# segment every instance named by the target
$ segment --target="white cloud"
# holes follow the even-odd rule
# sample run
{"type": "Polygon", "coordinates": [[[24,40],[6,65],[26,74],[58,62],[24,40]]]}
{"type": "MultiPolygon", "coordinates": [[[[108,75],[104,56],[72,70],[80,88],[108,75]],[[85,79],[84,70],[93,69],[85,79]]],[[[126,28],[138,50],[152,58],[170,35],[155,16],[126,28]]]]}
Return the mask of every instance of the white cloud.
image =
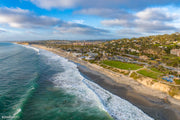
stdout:
{"type": "Polygon", "coordinates": [[[30,1],[39,7],[43,8],[48,9],[56,8],[61,9],[71,8],[84,7],[88,8],[93,6],[96,7],[103,7],[110,6],[108,7],[112,6],[111,7],[114,5],[115,7],[116,3],[121,3],[122,0],[118,1],[119,0],[110,0],[112,1],[108,0],[28,0],[30,1]]]}
{"type": "Polygon", "coordinates": [[[37,16],[30,12],[31,11],[21,9],[19,8],[10,8],[4,7],[6,8],[0,8],[0,24],[6,24],[12,27],[19,28],[32,28],[45,27],[57,25],[60,21],[58,19],[50,17],[44,16],[37,16]]]}
{"type": "Polygon", "coordinates": [[[136,16],[140,18],[140,19],[147,20],[155,20],[168,21],[172,21],[173,20],[175,16],[171,13],[169,12],[168,8],[148,8],[144,10],[137,13],[136,12],[136,16]]]}
{"type": "MultiPolygon", "coordinates": [[[[14,28],[33,29],[45,28],[44,31],[47,29],[55,29],[61,32],[58,33],[65,33],[82,34],[99,35],[104,34],[109,32],[109,31],[85,25],[77,23],[67,22],[56,18],[44,16],[38,16],[27,10],[25,10],[18,8],[0,8],[0,25],[9,25],[9,26],[14,28]]],[[[82,23],[84,21],[77,21],[76,19],[76,22],[80,22],[82,23]]]]}
{"type": "Polygon", "coordinates": [[[105,8],[87,8],[89,9],[84,9],[77,11],[73,12],[76,14],[92,15],[101,16],[101,17],[110,18],[122,18],[131,19],[133,18],[132,14],[129,13],[124,10],[120,9],[105,8]]]}
{"type": "Polygon", "coordinates": [[[114,19],[110,20],[104,20],[100,23],[103,24],[105,26],[118,26],[129,27],[134,26],[132,25],[134,24],[129,21],[125,19],[114,19]]]}
{"type": "Polygon", "coordinates": [[[80,0],[31,0],[31,2],[42,8],[48,9],[55,8],[71,8],[75,7],[77,3],[79,3],[80,0]]]}
{"type": "Polygon", "coordinates": [[[154,21],[156,20],[152,21],[147,21],[141,20],[137,20],[134,22],[135,26],[133,26],[137,29],[138,29],[142,32],[147,32],[151,33],[165,31],[172,31],[176,30],[176,27],[174,26],[167,25],[167,24],[161,21],[154,21]]]}
{"type": "Polygon", "coordinates": [[[149,6],[161,6],[173,4],[173,5],[177,5],[179,4],[179,0],[28,0],[30,1],[36,5],[42,8],[48,9],[57,8],[61,9],[72,8],[106,8],[119,8],[130,9],[134,9],[138,10],[143,9],[149,6]]]}
{"type": "Polygon", "coordinates": [[[173,11],[172,10],[171,8],[161,7],[163,8],[156,7],[158,8],[148,8],[144,10],[140,11],[136,13],[133,13],[134,19],[118,19],[103,20],[101,23],[102,25],[111,27],[114,26],[118,27],[123,27],[124,29],[128,29],[133,28],[133,30],[145,33],[156,33],[154,32],[160,33],[164,32],[165,33],[174,31],[174,32],[178,30],[180,28],[174,24],[173,26],[174,21],[180,20],[180,18],[178,14],[177,15],[177,11],[179,11],[179,8],[173,11]]]}
{"type": "Polygon", "coordinates": [[[2,28],[0,28],[0,33],[3,33],[8,31],[2,28]]]}
{"type": "Polygon", "coordinates": [[[77,34],[95,35],[104,35],[109,33],[109,31],[97,28],[96,28],[89,26],[81,24],[74,23],[70,22],[66,23],[60,25],[56,27],[56,30],[60,31],[58,32],[64,34],[70,33],[77,34]]]}

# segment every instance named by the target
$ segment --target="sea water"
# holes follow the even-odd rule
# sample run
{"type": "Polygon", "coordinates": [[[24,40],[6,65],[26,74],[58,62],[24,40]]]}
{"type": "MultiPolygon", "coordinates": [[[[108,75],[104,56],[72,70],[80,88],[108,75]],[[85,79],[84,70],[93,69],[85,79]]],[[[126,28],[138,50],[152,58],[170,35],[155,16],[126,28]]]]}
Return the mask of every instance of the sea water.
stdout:
{"type": "Polygon", "coordinates": [[[76,64],[73,63],[64,58],[45,50],[34,48],[30,46],[23,46],[10,43],[0,43],[0,119],[25,120],[114,120],[151,120],[151,118],[144,113],[139,109],[127,101],[122,99],[119,97],[110,93],[91,81],[83,77],[78,70],[76,64]]]}

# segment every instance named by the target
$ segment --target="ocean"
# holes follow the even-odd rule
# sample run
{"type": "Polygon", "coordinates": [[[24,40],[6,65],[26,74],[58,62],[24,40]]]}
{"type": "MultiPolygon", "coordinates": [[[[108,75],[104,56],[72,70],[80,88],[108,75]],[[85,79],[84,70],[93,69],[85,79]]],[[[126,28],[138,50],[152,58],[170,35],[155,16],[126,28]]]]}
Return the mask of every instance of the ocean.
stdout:
{"type": "Polygon", "coordinates": [[[117,96],[112,94],[91,81],[82,76],[78,70],[77,65],[71,62],[66,59],[48,51],[31,47],[29,46],[24,46],[11,43],[0,43],[0,119],[21,120],[153,120],[142,111],[127,101],[117,96]]]}

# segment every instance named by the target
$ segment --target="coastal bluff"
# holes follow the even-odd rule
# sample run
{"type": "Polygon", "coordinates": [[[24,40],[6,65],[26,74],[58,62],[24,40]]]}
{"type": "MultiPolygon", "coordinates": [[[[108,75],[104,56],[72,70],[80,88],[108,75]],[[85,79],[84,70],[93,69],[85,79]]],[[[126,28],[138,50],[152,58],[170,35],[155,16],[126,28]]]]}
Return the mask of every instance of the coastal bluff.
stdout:
{"type": "Polygon", "coordinates": [[[74,56],[70,53],[64,51],[60,49],[50,48],[42,45],[32,44],[31,46],[38,48],[47,50],[59,55],[68,59],[72,61],[80,64],[89,68],[93,70],[101,73],[109,77],[116,82],[121,84],[125,84],[130,86],[135,90],[140,93],[146,94],[149,95],[160,98],[161,99],[167,99],[172,103],[176,104],[180,104],[180,93],[175,95],[169,96],[169,93],[173,92],[172,90],[172,86],[168,85],[158,82],[154,82],[153,79],[144,77],[139,78],[141,79],[136,79],[136,80],[128,76],[114,72],[108,69],[106,69],[98,65],[90,63],[86,61],[84,61],[74,56]]]}

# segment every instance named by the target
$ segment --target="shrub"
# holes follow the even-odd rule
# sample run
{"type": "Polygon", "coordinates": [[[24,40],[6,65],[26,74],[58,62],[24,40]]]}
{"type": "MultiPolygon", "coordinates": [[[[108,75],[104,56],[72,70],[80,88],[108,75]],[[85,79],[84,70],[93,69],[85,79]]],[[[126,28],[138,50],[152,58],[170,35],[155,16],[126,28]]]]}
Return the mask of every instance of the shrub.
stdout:
{"type": "Polygon", "coordinates": [[[180,92],[180,88],[176,87],[171,87],[169,93],[169,95],[173,97],[174,95],[178,95],[180,92]]]}

